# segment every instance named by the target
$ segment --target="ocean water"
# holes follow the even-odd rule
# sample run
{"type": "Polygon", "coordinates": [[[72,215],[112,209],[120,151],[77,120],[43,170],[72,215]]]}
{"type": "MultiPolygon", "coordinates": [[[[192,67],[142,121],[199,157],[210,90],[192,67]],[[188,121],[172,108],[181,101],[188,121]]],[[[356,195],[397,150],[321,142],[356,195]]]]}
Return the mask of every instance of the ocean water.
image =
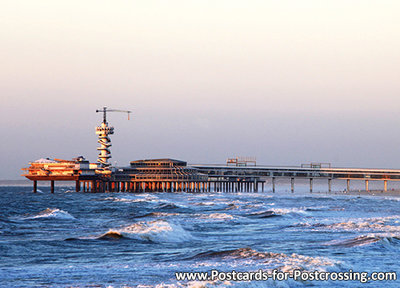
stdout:
{"type": "Polygon", "coordinates": [[[209,272],[214,269],[224,272],[272,271],[276,269],[289,273],[296,270],[306,271],[335,272],[351,271],[358,272],[399,272],[400,263],[400,198],[385,196],[356,196],[321,193],[308,193],[306,185],[294,193],[288,193],[289,186],[282,187],[275,193],[214,193],[200,194],[178,193],[145,193],[141,194],[125,193],[74,193],[72,187],[56,187],[56,193],[51,195],[48,187],[40,187],[39,193],[33,195],[31,187],[0,187],[0,287],[9,287],[309,287],[399,287],[399,281],[364,282],[356,281],[307,281],[298,280],[236,281],[219,280],[201,281],[183,281],[175,279],[175,272],[209,272]]]}

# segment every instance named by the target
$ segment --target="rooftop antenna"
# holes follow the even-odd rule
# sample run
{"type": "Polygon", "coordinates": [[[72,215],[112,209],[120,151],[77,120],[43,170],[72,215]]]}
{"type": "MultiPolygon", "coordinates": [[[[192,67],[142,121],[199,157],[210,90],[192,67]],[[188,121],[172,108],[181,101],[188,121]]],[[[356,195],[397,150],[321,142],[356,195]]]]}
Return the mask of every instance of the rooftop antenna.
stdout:
{"type": "Polygon", "coordinates": [[[97,161],[104,170],[110,170],[111,163],[108,162],[108,159],[112,157],[111,155],[110,146],[112,146],[110,138],[107,136],[114,134],[114,127],[108,125],[106,117],[108,112],[122,112],[128,114],[128,120],[130,120],[130,113],[133,113],[127,110],[109,109],[107,107],[103,107],[103,109],[96,110],[96,113],[103,112],[103,121],[100,126],[96,127],[96,133],[98,136],[98,142],[101,146],[96,149],[100,151],[99,152],[97,161]]]}

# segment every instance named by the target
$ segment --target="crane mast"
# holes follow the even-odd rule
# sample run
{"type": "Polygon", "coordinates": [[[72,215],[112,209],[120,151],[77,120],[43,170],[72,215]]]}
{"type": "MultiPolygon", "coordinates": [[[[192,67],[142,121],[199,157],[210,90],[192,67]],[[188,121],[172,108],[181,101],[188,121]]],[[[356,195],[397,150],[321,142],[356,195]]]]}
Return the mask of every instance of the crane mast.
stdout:
{"type": "Polygon", "coordinates": [[[128,114],[128,121],[131,111],[126,110],[110,109],[106,108],[108,107],[103,107],[103,109],[97,110],[96,109],[96,113],[103,112],[103,121],[100,125],[96,127],[96,133],[98,136],[98,142],[101,146],[96,149],[99,151],[97,162],[101,165],[99,166],[105,171],[110,171],[111,164],[107,161],[112,157],[111,154],[110,148],[112,145],[109,136],[110,135],[114,134],[114,127],[108,125],[107,118],[107,112],[122,112],[128,114]]]}

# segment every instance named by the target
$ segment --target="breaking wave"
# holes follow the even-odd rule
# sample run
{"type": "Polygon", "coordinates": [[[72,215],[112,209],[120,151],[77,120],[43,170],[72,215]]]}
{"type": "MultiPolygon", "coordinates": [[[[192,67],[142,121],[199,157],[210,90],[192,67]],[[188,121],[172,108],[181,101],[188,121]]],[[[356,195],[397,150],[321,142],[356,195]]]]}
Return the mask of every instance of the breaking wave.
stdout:
{"type": "Polygon", "coordinates": [[[162,203],[164,204],[160,204],[158,208],[163,209],[175,209],[179,208],[179,206],[175,204],[171,203],[162,203]]]}
{"type": "Polygon", "coordinates": [[[400,232],[400,226],[394,225],[388,225],[387,222],[399,218],[396,214],[395,216],[382,217],[374,218],[366,218],[352,219],[348,221],[333,223],[300,223],[293,226],[296,227],[307,227],[315,231],[323,231],[327,230],[334,231],[348,231],[365,232],[369,231],[384,232],[400,232]]]}
{"type": "Polygon", "coordinates": [[[306,209],[307,208],[271,208],[271,209],[263,211],[255,212],[247,215],[247,216],[257,218],[266,218],[280,216],[290,214],[307,214],[306,209]]]}
{"type": "Polygon", "coordinates": [[[179,213],[175,213],[161,212],[152,212],[139,216],[135,217],[137,218],[154,217],[162,217],[175,216],[180,215],[179,213]]]}
{"type": "Polygon", "coordinates": [[[213,213],[211,214],[200,214],[199,217],[203,219],[213,219],[226,220],[230,220],[235,218],[232,215],[224,213],[213,213]]]}
{"type": "Polygon", "coordinates": [[[97,238],[97,239],[104,240],[117,240],[122,238],[126,238],[120,233],[115,231],[110,231],[108,232],[97,238]]]}
{"type": "Polygon", "coordinates": [[[266,269],[277,269],[288,272],[298,269],[305,270],[321,270],[323,267],[332,266],[338,263],[325,257],[313,257],[296,254],[295,253],[288,255],[283,253],[265,252],[259,252],[248,247],[245,248],[242,248],[230,250],[216,251],[209,251],[197,254],[191,259],[218,259],[218,261],[223,261],[252,260],[264,265],[266,269]]]}
{"type": "Polygon", "coordinates": [[[120,229],[112,230],[101,236],[102,237],[106,236],[123,238],[123,237],[145,241],[158,242],[182,242],[192,240],[192,235],[178,224],[170,223],[164,220],[153,220],[155,221],[141,222],[135,223],[120,229]]]}
{"type": "Polygon", "coordinates": [[[115,197],[108,197],[103,199],[106,200],[110,200],[116,202],[139,203],[137,202],[152,202],[160,200],[158,199],[159,198],[149,194],[132,195],[128,195],[130,194],[126,195],[115,197]]]}
{"type": "Polygon", "coordinates": [[[252,213],[247,215],[248,217],[259,218],[267,218],[280,216],[282,215],[277,214],[274,212],[270,210],[266,210],[268,211],[263,211],[252,213]]]}
{"type": "Polygon", "coordinates": [[[368,235],[363,235],[355,237],[350,239],[340,240],[334,240],[326,243],[325,245],[330,246],[352,247],[362,246],[369,245],[375,243],[380,242],[391,245],[398,244],[400,243],[400,236],[398,235],[378,234],[366,234],[368,235]]]}
{"type": "Polygon", "coordinates": [[[76,220],[76,218],[71,215],[67,212],[56,208],[48,208],[44,210],[35,215],[24,217],[21,219],[51,219],[70,220],[76,220]]]}
{"type": "Polygon", "coordinates": [[[215,202],[209,201],[207,202],[201,202],[195,203],[192,205],[199,206],[214,206],[215,204],[215,202]]]}

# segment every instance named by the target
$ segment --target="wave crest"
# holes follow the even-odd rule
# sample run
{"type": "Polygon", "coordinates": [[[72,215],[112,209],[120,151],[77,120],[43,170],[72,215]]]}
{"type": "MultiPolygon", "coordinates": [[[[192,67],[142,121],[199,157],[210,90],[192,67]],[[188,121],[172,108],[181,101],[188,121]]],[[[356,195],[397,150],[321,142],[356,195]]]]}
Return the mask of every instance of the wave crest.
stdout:
{"type": "Polygon", "coordinates": [[[155,242],[180,242],[187,241],[192,239],[192,235],[178,224],[170,223],[164,220],[153,220],[155,221],[141,222],[135,223],[131,225],[125,227],[121,229],[111,230],[112,232],[116,232],[127,238],[132,238],[140,240],[155,242]]]}
{"type": "Polygon", "coordinates": [[[259,252],[248,247],[238,249],[219,251],[209,251],[197,254],[193,257],[194,259],[203,258],[209,258],[213,259],[218,258],[221,260],[251,260],[259,262],[267,266],[267,269],[277,269],[289,272],[296,269],[307,270],[320,270],[327,266],[332,266],[336,264],[334,261],[324,257],[313,257],[296,254],[295,253],[288,255],[283,253],[265,252],[259,252]]]}
{"type": "Polygon", "coordinates": [[[331,246],[353,247],[369,245],[374,243],[381,242],[387,243],[390,245],[394,244],[394,242],[399,243],[400,239],[400,235],[375,234],[366,234],[368,235],[363,235],[355,237],[350,239],[340,240],[334,240],[326,243],[326,245],[331,246]]]}
{"type": "Polygon", "coordinates": [[[369,231],[390,232],[400,232],[400,226],[394,225],[388,225],[398,223],[396,220],[394,223],[388,223],[388,222],[399,218],[398,214],[393,216],[382,217],[372,218],[365,218],[351,219],[347,221],[332,223],[299,223],[293,226],[296,227],[307,227],[315,231],[323,231],[327,230],[334,231],[348,231],[365,232],[369,231]]]}
{"type": "Polygon", "coordinates": [[[44,210],[35,215],[34,215],[22,218],[25,219],[51,219],[70,220],[75,220],[77,219],[67,212],[56,208],[48,208],[44,210]]]}
{"type": "Polygon", "coordinates": [[[213,213],[211,214],[201,214],[199,217],[203,219],[211,219],[226,220],[230,220],[235,218],[232,215],[224,213],[213,213]]]}

